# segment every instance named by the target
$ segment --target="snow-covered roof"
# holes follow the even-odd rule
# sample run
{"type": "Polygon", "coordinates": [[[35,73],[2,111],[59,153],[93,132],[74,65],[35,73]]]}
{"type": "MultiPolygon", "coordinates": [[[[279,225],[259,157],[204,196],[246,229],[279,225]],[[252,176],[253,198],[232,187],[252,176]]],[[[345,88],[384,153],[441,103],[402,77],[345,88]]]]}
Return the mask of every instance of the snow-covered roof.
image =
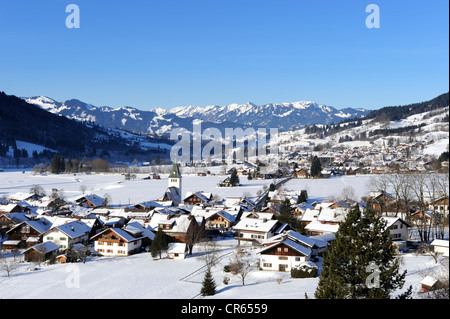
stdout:
{"type": "Polygon", "coordinates": [[[175,243],[169,243],[167,251],[167,253],[177,253],[182,254],[186,252],[187,247],[186,243],[177,243],[173,242],[175,243]]]}
{"type": "Polygon", "coordinates": [[[436,239],[431,243],[432,246],[436,246],[447,247],[448,249],[449,245],[449,240],[444,240],[436,239]]]}
{"type": "Polygon", "coordinates": [[[65,234],[66,235],[71,238],[77,238],[85,236],[89,233],[90,229],[87,225],[82,222],[78,221],[73,221],[53,227],[49,230],[46,233],[51,232],[54,230],[58,230],[65,234]]]}
{"type": "Polygon", "coordinates": [[[331,233],[335,233],[338,231],[339,227],[339,225],[338,224],[332,225],[334,224],[325,224],[321,223],[318,221],[313,221],[306,226],[305,225],[305,229],[311,231],[320,232],[331,233]]]}
{"type": "Polygon", "coordinates": [[[285,238],[285,239],[278,242],[273,245],[271,245],[261,249],[261,250],[257,253],[262,254],[266,251],[282,244],[283,243],[297,251],[306,256],[309,256],[311,253],[311,249],[307,247],[288,238],[285,238]]]}
{"type": "Polygon", "coordinates": [[[234,230],[249,231],[269,232],[270,231],[276,226],[279,224],[279,220],[254,219],[250,218],[244,218],[239,221],[233,228],[234,230]]]}
{"type": "Polygon", "coordinates": [[[53,242],[51,241],[47,241],[33,246],[23,251],[22,254],[24,254],[29,251],[31,250],[35,250],[44,253],[46,253],[58,250],[59,248],[59,246],[53,242]]]}

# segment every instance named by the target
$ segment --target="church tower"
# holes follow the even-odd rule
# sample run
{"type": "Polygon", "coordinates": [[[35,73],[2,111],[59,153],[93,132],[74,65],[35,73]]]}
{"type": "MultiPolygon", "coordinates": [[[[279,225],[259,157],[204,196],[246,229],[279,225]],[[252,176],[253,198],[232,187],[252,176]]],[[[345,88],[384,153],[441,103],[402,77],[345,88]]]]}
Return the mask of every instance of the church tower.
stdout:
{"type": "Polygon", "coordinates": [[[174,163],[171,171],[168,178],[168,188],[169,188],[173,187],[178,189],[179,196],[182,197],[182,177],[180,173],[179,168],[177,163],[174,163]]]}

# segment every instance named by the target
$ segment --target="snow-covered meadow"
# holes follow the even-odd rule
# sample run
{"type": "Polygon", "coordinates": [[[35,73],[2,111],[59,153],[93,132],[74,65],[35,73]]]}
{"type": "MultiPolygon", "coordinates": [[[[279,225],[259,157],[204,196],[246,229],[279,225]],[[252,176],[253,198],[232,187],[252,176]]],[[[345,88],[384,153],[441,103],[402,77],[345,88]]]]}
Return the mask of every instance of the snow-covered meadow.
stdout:
{"type": "MultiPolygon", "coordinates": [[[[0,273],[0,298],[16,299],[20,298],[27,299],[94,299],[98,298],[117,299],[181,299],[204,298],[199,295],[205,271],[205,263],[201,258],[203,251],[202,246],[195,246],[193,255],[183,260],[172,260],[164,258],[160,260],[153,260],[150,253],[142,253],[126,257],[89,257],[86,263],[56,264],[39,266],[29,263],[22,263],[7,278],[6,273],[0,273]]],[[[218,242],[219,255],[225,257],[211,270],[217,286],[216,295],[206,298],[217,299],[295,299],[314,298],[314,293],[319,278],[293,279],[289,273],[254,270],[245,279],[245,285],[242,285],[241,278],[224,272],[223,268],[229,261],[235,248],[233,239],[218,242]],[[227,285],[223,283],[225,276],[231,279],[227,285]],[[282,279],[280,284],[277,279],[282,279]]],[[[401,269],[408,271],[403,291],[412,284],[413,292],[419,292],[420,283],[425,276],[440,267],[431,257],[406,254],[402,256],[401,269]]],[[[254,256],[256,251],[250,251],[254,256]]]]}
{"type": "MultiPolygon", "coordinates": [[[[150,253],[142,253],[123,258],[89,257],[85,263],[42,265],[38,266],[32,263],[17,263],[18,267],[7,276],[6,272],[0,272],[0,298],[48,299],[59,298],[67,299],[120,298],[181,299],[202,298],[199,294],[205,270],[205,263],[201,258],[204,251],[200,244],[194,247],[194,254],[183,260],[171,260],[164,258],[160,260],[153,260],[150,253]]],[[[113,205],[123,205],[157,199],[162,195],[167,186],[167,175],[161,175],[161,180],[141,180],[145,175],[138,174],[136,180],[126,180],[121,174],[34,175],[31,171],[19,172],[0,172],[0,197],[17,192],[27,192],[34,185],[41,185],[49,195],[54,187],[64,191],[65,197],[69,200],[82,194],[80,186],[84,185],[86,192],[102,196],[107,193],[111,195],[113,205]]],[[[218,240],[219,256],[224,256],[212,270],[217,286],[217,295],[207,298],[230,299],[295,299],[312,298],[319,278],[299,279],[290,278],[290,273],[263,271],[255,270],[248,275],[243,286],[241,279],[223,271],[236,248],[236,241],[232,239],[218,240]],[[227,285],[223,283],[225,276],[231,279],[227,285]],[[276,279],[282,279],[280,285],[276,279]]],[[[306,188],[311,200],[324,200],[332,196],[339,195],[343,188],[351,186],[358,197],[366,195],[369,190],[369,182],[372,176],[356,176],[317,180],[291,180],[282,186],[287,190],[299,191],[306,188]]],[[[271,184],[272,180],[256,180],[248,181],[245,177],[241,177],[242,186],[235,188],[221,188],[216,186],[225,176],[209,176],[183,175],[183,195],[190,191],[201,191],[210,192],[222,198],[230,196],[255,195],[265,186],[271,184]]],[[[420,281],[438,266],[431,257],[403,254],[401,267],[408,271],[405,288],[411,285],[416,293],[420,288],[420,281]]],[[[250,248],[249,252],[257,259],[256,250],[250,248]]]]}

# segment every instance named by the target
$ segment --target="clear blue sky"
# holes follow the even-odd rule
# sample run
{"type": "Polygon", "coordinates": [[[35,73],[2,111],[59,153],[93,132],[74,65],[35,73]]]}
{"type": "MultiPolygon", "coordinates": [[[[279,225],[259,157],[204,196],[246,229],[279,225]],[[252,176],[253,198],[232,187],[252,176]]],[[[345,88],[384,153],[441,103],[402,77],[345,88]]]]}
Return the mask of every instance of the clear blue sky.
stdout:
{"type": "Polygon", "coordinates": [[[99,106],[107,105],[113,107],[130,106],[145,110],[159,107],[166,108],[189,105],[201,106],[251,102],[260,104],[309,100],[339,108],[350,107],[375,108],[425,101],[449,90],[449,0],[308,0],[160,0],[107,0],[0,0],[0,90],[19,96],[45,95],[60,101],[75,98],[99,106]],[[76,3],[80,9],[80,29],[66,29],[66,5],[76,3]],[[366,28],[366,6],[373,3],[380,7],[380,29],[366,28]]]}

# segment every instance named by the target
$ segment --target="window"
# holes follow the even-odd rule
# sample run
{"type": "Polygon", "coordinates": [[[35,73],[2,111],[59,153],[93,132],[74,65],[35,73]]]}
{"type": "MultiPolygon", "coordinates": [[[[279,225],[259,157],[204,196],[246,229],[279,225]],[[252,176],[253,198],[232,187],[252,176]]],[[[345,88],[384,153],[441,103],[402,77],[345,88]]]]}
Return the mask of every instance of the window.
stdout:
{"type": "Polygon", "coordinates": [[[102,241],[98,241],[98,245],[104,245],[104,242],[102,241]]]}
{"type": "Polygon", "coordinates": [[[279,256],[278,259],[281,260],[286,260],[289,258],[285,256],[279,256]]]}
{"type": "Polygon", "coordinates": [[[279,252],[283,251],[282,250],[281,247],[278,247],[277,250],[279,252]]]}
{"type": "Polygon", "coordinates": [[[263,267],[270,268],[272,267],[272,264],[270,263],[263,263],[263,267]]]}
{"type": "Polygon", "coordinates": [[[288,252],[289,249],[288,248],[284,248],[284,252],[288,252]]]}
{"type": "Polygon", "coordinates": [[[59,240],[64,241],[68,239],[65,237],[60,237],[59,240]]]}
{"type": "Polygon", "coordinates": [[[52,239],[53,241],[53,237],[47,237],[47,240],[51,241],[52,239]]]}
{"type": "Polygon", "coordinates": [[[21,232],[24,233],[29,233],[30,231],[30,227],[29,225],[25,225],[21,228],[21,232]]]}

